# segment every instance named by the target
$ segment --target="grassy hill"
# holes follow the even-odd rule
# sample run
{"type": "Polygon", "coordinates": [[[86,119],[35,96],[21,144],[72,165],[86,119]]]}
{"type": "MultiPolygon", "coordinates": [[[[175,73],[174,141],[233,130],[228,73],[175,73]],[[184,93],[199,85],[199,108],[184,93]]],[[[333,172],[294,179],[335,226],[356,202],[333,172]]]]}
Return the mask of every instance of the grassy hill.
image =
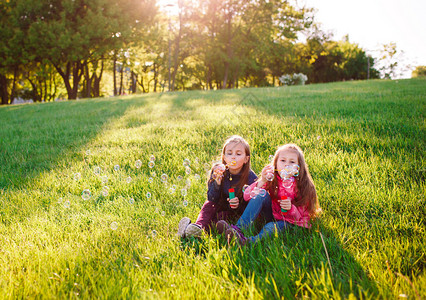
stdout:
{"type": "Polygon", "coordinates": [[[412,80],[348,82],[291,87],[183,92],[0,107],[0,282],[1,298],[164,298],[200,299],[273,298],[405,298],[426,298],[425,209],[426,80],[412,80]],[[298,144],[304,151],[324,213],[311,231],[297,229],[265,240],[252,247],[228,246],[222,237],[214,235],[198,240],[181,241],[176,235],[177,224],[184,215],[195,220],[206,197],[206,165],[218,159],[223,141],[232,134],[243,135],[251,145],[253,170],[258,174],[278,146],[290,142],[298,144]],[[183,159],[191,160],[191,173],[186,174],[183,159]],[[156,157],[154,169],[147,166],[152,154],[156,157]],[[91,194],[87,201],[81,197],[87,188],[91,194]],[[167,184],[160,181],[163,173],[168,175],[167,184]],[[180,193],[187,185],[187,196],[180,193]],[[104,194],[105,184],[110,190],[104,194]],[[138,159],[143,166],[137,168],[138,159]]]}

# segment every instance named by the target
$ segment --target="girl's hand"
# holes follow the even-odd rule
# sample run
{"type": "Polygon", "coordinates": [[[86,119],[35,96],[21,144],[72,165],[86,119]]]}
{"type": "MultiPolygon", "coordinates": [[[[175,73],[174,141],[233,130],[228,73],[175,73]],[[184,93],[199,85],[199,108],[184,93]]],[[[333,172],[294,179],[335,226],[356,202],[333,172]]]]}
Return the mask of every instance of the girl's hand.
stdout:
{"type": "Polygon", "coordinates": [[[214,177],[213,177],[218,185],[220,185],[223,177],[223,174],[225,170],[225,168],[223,164],[216,164],[218,165],[214,166],[212,172],[214,177]]]}
{"type": "Polygon", "coordinates": [[[233,209],[237,209],[239,205],[239,199],[236,197],[232,199],[227,198],[229,199],[227,199],[229,203],[231,208],[233,209]]]}
{"type": "Polygon", "coordinates": [[[284,200],[279,200],[281,209],[286,210],[284,211],[289,211],[291,208],[291,200],[292,199],[288,198],[284,200]]]}
{"type": "Polygon", "coordinates": [[[261,173],[261,179],[259,181],[258,187],[260,187],[267,183],[269,181],[265,178],[267,178],[267,174],[274,173],[274,169],[273,165],[266,165],[263,169],[261,173]]]}

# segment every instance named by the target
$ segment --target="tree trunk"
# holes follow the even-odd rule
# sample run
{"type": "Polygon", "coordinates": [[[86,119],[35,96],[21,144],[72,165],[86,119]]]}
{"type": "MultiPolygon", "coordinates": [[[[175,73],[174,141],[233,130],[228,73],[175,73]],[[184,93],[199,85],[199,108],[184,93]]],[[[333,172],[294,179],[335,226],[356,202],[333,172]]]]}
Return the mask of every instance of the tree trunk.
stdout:
{"type": "Polygon", "coordinates": [[[83,72],[83,66],[80,61],[75,61],[77,62],[67,62],[65,71],[58,65],[52,62],[55,68],[61,76],[63,79],[65,86],[67,90],[68,98],[70,100],[74,100],[77,98],[78,90],[78,85],[81,79],[83,72]],[[73,85],[71,85],[70,80],[71,71],[73,74],[73,85]]]}
{"type": "Polygon", "coordinates": [[[113,66],[113,86],[114,91],[113,93],[115,97],[117,94],[117,88],[116,71],[116,61],[117,63],[116,55],[114,55],[113,66]]]}
{"type": "Polygon", "coordinates": [[[8,102],[9,98],[8,100],[7,82],[7,79],[5,75],[1,74],[0,75],[0,91],[1,101],[1,105],[5,105],[9,104],[8,102]]]}

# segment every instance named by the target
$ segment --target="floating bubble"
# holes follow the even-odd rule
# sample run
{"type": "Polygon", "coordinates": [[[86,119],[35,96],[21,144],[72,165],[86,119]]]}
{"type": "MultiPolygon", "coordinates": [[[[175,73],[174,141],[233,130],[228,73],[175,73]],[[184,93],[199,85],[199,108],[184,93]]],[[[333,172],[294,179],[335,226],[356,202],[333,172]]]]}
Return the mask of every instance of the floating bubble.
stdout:
{"type": "Polygon", "coordinates": [[[222,177],[223,176],[223,172],[226,170],[226,166],[224,164],[221,164],[217,165],[214,169],[212,177],[215,179],[219,177],[222,177]]]}
{"type": "Polygon", "coordinates": [[[293,177],[291,178],[289,178],[282,181],[282,184],[284,188],[291,188],[292,186],[294,181],[293,177]]]}
{"type": "Polygon", "coordinates": [[[82,199],[85,200],[89,200],[91,196],[91,193],[89,189],[85,189],[84,191],[83,189],[82,195],[82,199]]]}
{"type": "Polygon", "coordinates": [[[185,160],[184,158],[183,165],[185,167],[189,167],[190,165],[190,161],[187,157],[185,160]]]}
{"type": "Polygon", "coordinates": [[[184,200],[182,204],[184,205],[182,206],[186,206],[184,207],[188,206],[188,201],[186,200],[184,200]]]}
{"type": "Polygon", "coordinates": [[[161,180],[164,184],[165,183],[168,181],[168,175],[164,173],[161,175],[161,180]]]}
{"type": "Polygon", "coordinates": [[[258,187],[254,187],[250,193],[250,197],[252,198],[258,195],[260,190],[258,187]]]}
{"type": "Polygon", "coordinates": [[[268,159],[270,163],[271,162],[273,161],[274,155],[269,155],[268,159]]]}
{"type": "Polygon", "coordinates": [[[95,166],[93,169],[93,173],[98,176],[100,175],[101,169],[99,166],[95,166]]]}
{"type": "Polygon", "coordinates": [[[317,140],[320,140],[321,138],[321,136],[317,136],[317,140]]]}
{"type": "Polygon", "coordinates": [[[194,177],[196,180],[200,180],[201,178],[199,174],[195,174],[194,177]]]}
{"type": "Polygon", "coordinates": [[[199,158],[197,156],[195,159],[195,163],[198,164],[199,164],[199,158]]]}
{"type": "Polygon", "coordinates": [[[74,179],[75,181],[79,181],[81,178],[81,174],[77,172],[77,173],[74,174],[74,179]]]}
{"type": "Polygon", "coordinates": [[[210,170],[211,167],[210,164],[206,163],[204,165],[204,169],[206,172],[210,170]]]}
{"type": "Polygon", "coordinates": [[[102,194],[105,198],[106,197],[109,195],[109,188],[108,186],[104,186],[102,189],[102,194]]]}
{"type": "Polygon", "coordinates": [[[184,198],[187,194],[187,189],[183,188],[182,190],[181,188],[181,194],[184,198]]]}
{"type": "Polygon", "coordinates": [[[119,171],[120,167],[118,164],[114,166],[114,171],[119,171]]]}
{"type": "Polygon", "coordinates": [[[263,197],[266,196],[267,192],[265,189],[260,189],[259,191],[259,195],[263,197]]]}
{"type": "Polygon", "coordinates": [[[165,216],[165,211],[162,211],[161,214],[163,216],[165,216]]]}
{"type": "Polygon", "coordinates": [[[152,195],[151,195],[150,191],[149,193],[148,191],[146,195],[147,199],[150,199],[152,195]]]}
{"type": "Polygon", "coordinates": [[[249,186],[249,184],[248,186],[247,184],[243,186],[242,190],[243,194],[245,191],[249,186]]]}
{"type": "Polygon", "coordinates": [[[64,203],[64,207],[66,208],[70,208],[70,201],[68,200],[67,199],[64,203]]]}
{"type": "Polygon", "coordinates": [[[134,198],[129,198],[129,204],[133,205],[135,202],[134,198]]]}
{"type": "Polygon", "coordinates": [[[155,237],[157,236],[157,231],[156,230],[152,230],[152,236],[155,237]]]}
{"type": "Polygon", "coordinates": [[[118,228],[118,223],[115,221],[110,224],[110,229],[113,230],[117,230],[118,228]]]}
{"type": "Polygon", "coordinates": [[[153,171],[152,173],[151,171],[151,176],[153,177],[157,177],[155,176],[157,175],[155,171],[153,171]]]}
{"type": "Polygon", "coordinates": [[[151,177],[149,177],[148,180],[149,183],[152,183],[153,182],[153,178],[151,177]]]}
{"type": "Polygon", "coordinates": [[[86,154],[88,157],[91,153],[91,152],[88,148],[88,150],[86,150],[86,154]]]}
{"type": "Polygon", "coordinates": [[[153,169],[155,165],[154,161],[150,161],[148,164],[148,167],[152,169],[152,167],[153,169]]]}
{"type": "Polygon", "coordinates": [[[62,203],[63,199],[61,196],[60,198],[59,198],[57,203],[62,203]]]}
{"type": "Polygon", "coordinates": [[[150,161],[155,161],[155,159],[156,159],[154,155],[151,155],[150,157],[150,161]]]}
{"type": "Polygon", "coordinates": [[[185,183],[185,185],[187,189],[190,188],[191,184],[191,180],[189,179],[187,179],[185,183]]]}
{"type": "Polygon", "coordinates": [[[265,177],[267,181],[272,181],[274,178],[274,173],[267,173],[265,177]]]}
{"type": "Polygon", "coordinates": [[[169,190],[170,194],[174,194],[176,190],[176,186],[172,186],[172,188],[171,186],[169,190]]]}
{"type": "Polygon", "coordinates": [[[128,177],[127,177],[126,181],[128,184],[131,183],[132,179],[130,176],[128,177]]]}
{"type": "Polygon", "coordinates": [[[177,181],[180,181],[184,178],[180,175],[178,176],[177,177],[177,181]]]}
{"type": "Polygon", "coordinates": [[[188,176],[191,172],[191,168],[190,167],[186,167],[185,170],[185,172],[188,176]]]}
{"type": "Polygon", "coordinates": [[[108,177],[106,176],[102,176],[101,179],[102,184],[106,185],[108,182],[108,177]]]}
{"type": "Polygon", "coordinates": [[[135,161],[135,166],[137,169],[141,168],[142,164],[142,161],[138,159],[138,160],[135,161]]]}

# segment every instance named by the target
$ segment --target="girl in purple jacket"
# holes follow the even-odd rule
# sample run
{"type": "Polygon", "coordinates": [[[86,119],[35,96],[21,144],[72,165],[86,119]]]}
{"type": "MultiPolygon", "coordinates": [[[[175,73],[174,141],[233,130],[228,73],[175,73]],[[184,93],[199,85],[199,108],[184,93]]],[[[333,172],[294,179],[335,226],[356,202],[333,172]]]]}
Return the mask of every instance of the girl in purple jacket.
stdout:
{"type": "Polygon", "coordinates": [[[201,237],[203,230],[210,231],[215,225],[218,220],[237,220],[242,214],[247,205],[247,201],[243,200],[243,186],[254,183],[257,178],[256,174],[251,170],[250,163],[250,148],[247,142],[240,136],[234,135],[225,141],[222,151],[222,156],[221,163],[214,164],[211,170],[208,185],[207,200],[204,204],[195,223],[191,223],[191,220],[187,216],[181,219],[178,226],[178,235],[183,238],[192,236],[201,237]]]}
{"type": "Polygon", "coordinates": [[[291,144],[286,144],[278,149],[275,154],[273,160],[273,164],[267,166],[262,170],[260,179],[244,190],[244,199],[251,199],[244,213],[235,225],[229,225],[222,220],[217,223],[218,232],[224,232],[229,241],[234,235],[240,244],[244,245],[247,241],[254,242],[266,235],[269,235],[276,230],[281,231],[289,227],[298,226],[308,228],[312,227],[310,221],[320,210],[315,187],[306,164],[302,150],[297,145],[291,144]],[[271,208],[275,220],[266,224],[260,232],[255,236],[246,238],[241,230],[249,227],[251,223],[255,220],[260,212],[271,208]]]}

